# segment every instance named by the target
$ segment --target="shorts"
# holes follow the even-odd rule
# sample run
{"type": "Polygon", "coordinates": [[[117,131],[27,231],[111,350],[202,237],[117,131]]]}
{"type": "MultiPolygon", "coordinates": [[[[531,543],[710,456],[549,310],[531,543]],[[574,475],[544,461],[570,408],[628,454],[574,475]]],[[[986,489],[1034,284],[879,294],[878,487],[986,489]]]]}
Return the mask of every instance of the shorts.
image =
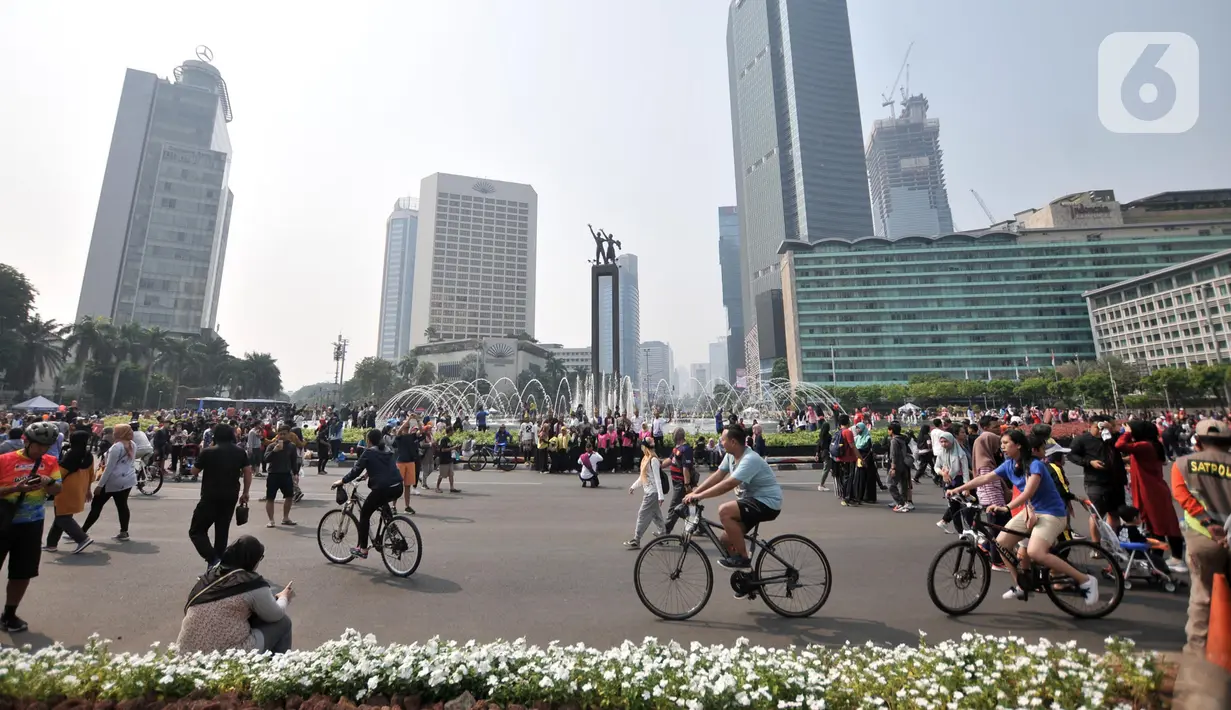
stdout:
{"type": "Polygon", "coordinates": [[[1026,536],[1027,535],[1032,539],[1041,539],[1049,545],[1054,544],[1067,528],[1067,518],[1045,514],[1035,513],[1037,521],[1032,529],[1027,529],[1027,516],[1024,512],[1015,516],[1004,526],[1006,530],[1026,536]]]}
{"type": "Polygon", "coordinates": [[[258,449],[254,449],[249,452],[249,464],[254,467],[259,467],[262,462],[262,452],[258,449]]]}
{"type": "Polygon", "coordinates": [[[289,499],[293,496],[294,490],[294,484],[291,472],[284,472],[282,473],[268,473],[266,481],[266,498],[271,501],[275,499],[276,495],[280,490],[284,499],[289,499]]]}
{"type": "Polygon", "coordinates": [[[12,524],[9,533],[0,539],[0,565],[4,564],[6,557],[8,562],[8,579],[16,581],[27,580],[38,577],[44,526],[44,520],[12,524]]]}
{"type": "Polygon", "coordinates": [[[1123,487],[1114,486],[1110,488],[1094,487],[1087,486],[1087,497],[1101,515],[1117,515],[1120,508],[1124,506],[1126,502],[1123,487]]]}
{"type": "Polygon", "coordinates": [[[753,498],[737,500],[741,522],[747,530],[762,522],[772,521],[779,517],[781,511],[770,507],[758,500],[753,498]]]}
{"type": "Polygon", "coordinates": [[[396,465],[405,485],[409,485],[413,486],[417,481],[416,466],[415,462],[397,462],[396,465]]]}

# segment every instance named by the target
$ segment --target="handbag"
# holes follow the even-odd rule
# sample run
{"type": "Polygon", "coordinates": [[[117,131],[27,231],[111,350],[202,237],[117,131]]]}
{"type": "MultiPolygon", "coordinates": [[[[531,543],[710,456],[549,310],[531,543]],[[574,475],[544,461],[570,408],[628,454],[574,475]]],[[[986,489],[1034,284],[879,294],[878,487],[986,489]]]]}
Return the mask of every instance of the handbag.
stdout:
{"type": "Polygon", "coordinates": [[[243,526],[249,521],[249,506],[245,503],[240,503],[235,510],[235,521],[237,526],[243,526]]]}
{"type": "MultiPolygon", "coordinates": [[[[0,536],[7,536],[9,533],[15,518],[25,500],[27,493],[21,492],[16,501],[12,501],[5,499],[0,499],[0,536]]],[[[27,477],[31,477],[35,476],[42,462],[41,456],[35,460],[32,468],[27,477]]]]}

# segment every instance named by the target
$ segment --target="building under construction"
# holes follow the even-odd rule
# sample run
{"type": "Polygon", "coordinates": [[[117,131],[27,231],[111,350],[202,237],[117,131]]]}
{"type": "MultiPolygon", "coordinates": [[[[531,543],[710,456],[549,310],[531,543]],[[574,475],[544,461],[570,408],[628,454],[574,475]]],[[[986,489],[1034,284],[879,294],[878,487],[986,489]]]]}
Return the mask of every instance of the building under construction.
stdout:
{"type": "Polygon", "coordinates": [[[911,236],[927,236],[952,233],[954,228],[945,182],[939,138],[939,119],[927,118],[928,100],[921,94],[904,98],[899,117],[876,120],[866,152],[876,236],[895,239],[911,236]]]}

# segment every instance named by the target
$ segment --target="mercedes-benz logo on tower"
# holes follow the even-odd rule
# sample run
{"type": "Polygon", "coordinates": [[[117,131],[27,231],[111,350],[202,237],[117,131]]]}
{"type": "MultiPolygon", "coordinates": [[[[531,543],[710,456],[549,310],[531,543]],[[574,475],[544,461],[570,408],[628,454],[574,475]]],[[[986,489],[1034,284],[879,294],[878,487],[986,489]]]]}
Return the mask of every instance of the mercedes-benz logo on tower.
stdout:
{"type": "Polygon", "coordinates": [[[473,185],[472,189],[482,194],[490,194],[495,192],[496,188],[492,183],[485,180],[480,180],[473,185]]]}
{"type": "Polygon", "coordinates": [[[212,51],[207,45],[198,45],[195,50],[195,53],[198,59],[208,63],[213,61],[214,56],[212,51]]]}

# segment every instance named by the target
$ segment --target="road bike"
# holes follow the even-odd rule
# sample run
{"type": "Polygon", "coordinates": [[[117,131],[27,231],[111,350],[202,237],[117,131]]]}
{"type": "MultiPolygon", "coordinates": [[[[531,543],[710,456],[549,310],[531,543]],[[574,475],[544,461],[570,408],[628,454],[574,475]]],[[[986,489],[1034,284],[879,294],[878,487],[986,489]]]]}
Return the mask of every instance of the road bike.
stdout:
{"type": "MultiPolygon", "coordinates": [[[[653,614],[667,620],[685,620],[699,613],[707,603],[713,591],[713,567],[707,555],[693,538],[699,534],[707,538],[718,550],[725,550],[714,530],[723,530],[721,525],[702,516],[703,505],[677,506],[676,512],[686,517],[683,535],[665,535],[656,538],[643,547],[635,562],[634,579],[637,593],[641,601],[653,614]]],[[[827,600],[831,586],[831,567],[821,548],[808,538],[795,534],[780,535],[765,542],[758,538],[758,526],[754,525],[744,536],[756,558],[751,572],[736,569],[731,575],[730,586],[737,597],[754,600],[759,596],[770,609],[781,616],[797,618],[810,616],[818,611],[827,600]]]]}
{"type": "MultiPolygon", "coordinates": [[[[1000,546],[995,536],[1007,528],[983,521],[984,507],[967,497],[961,500],[963,509],[960,513],[967,524],[960,539],[943,547],[937,554],[929,567],[927,585],[930,598],[938,608],[953,617],[972,612],[986,598],[990,585],[992,549],[998,550],[1005,565],[1019,566],[1017,551],[1000,546]],[[943,589],[950,588],[960,599],[956,601],[941,598],[943,589]]],[[[1099,598],[1094,605],[1086,605],[1083,592],[1072,577],[1054,573],[1044,566],[1032,564],[1029,569],[1018,572],[1019,585],[1028,599],[1031,594],[1045,593],[1058,608],[1075,617],[1085,619],[1101,618],[1113,612],[1122,601],[1125,587],[1122,571],[1116,559],[1100,546],[1085,540],[1060,541],[1051,551],[1082,573],[1095,576],[1099,581],[1099,598]]]]}
{"type": "Polygon", "coordinates": [[[508,454],[508,447],[501,447],[495,452],[489,445],[481,445],[466,459],[466,464],[469,469],[476,472],[484,469],[490,461],[501,471],[512,471],[516,466],[517,462],[515,456],[508,454]]]}
{"type": "Polygon", "coordinates": [[[159,464],[143,458],[135,468],[137,477],[136,489],[143,495],[152,496],[160,490],[164,481],[164,471],[159,464]]]}
{"type": "MultiPolygon", "coordinates": [[[[422,548],[419,530],[412,520],[404,514],[394,514],[387,503],[379,509],[379,519],[371,531],[371,547],[380,552],[384,565],[391,574],[400,577],[408,577],[416,571],[421,561],[422,548]]],[[[346,564],[355,558],[350,549],[358,546],[357,515],[362,509],[364,499],[358,492],[357,481],[352,484],[347,500],[340,508],[328,511],[322,518],[318,526],[317,537],[320,550],[331,563],[346,564]]]]}

